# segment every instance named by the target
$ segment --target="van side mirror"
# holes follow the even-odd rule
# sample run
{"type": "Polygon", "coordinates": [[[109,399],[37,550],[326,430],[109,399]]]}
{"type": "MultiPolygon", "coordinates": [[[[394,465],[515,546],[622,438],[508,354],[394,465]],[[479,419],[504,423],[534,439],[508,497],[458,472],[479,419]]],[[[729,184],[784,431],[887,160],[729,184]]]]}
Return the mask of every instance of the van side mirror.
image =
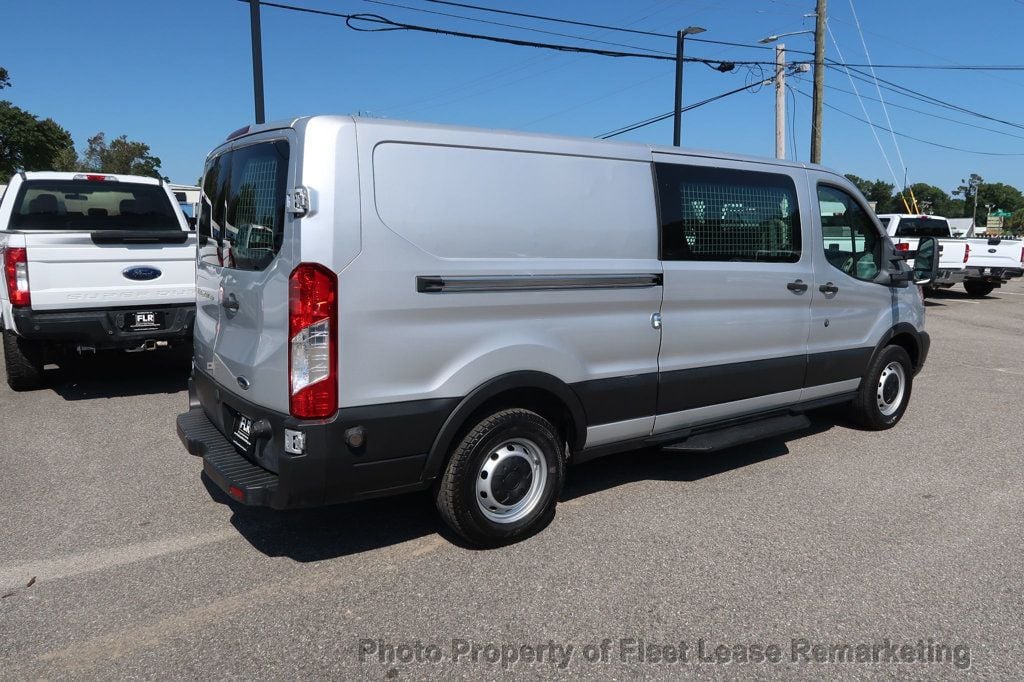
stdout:
{"type": "Polygon", "coordinates": [[[916,285],[926,286],[934,282],[938,278],[939,256],[939,246],[936,237],[922,237],[919,241],[917,250],[914,256],[913,271],[913,280],[916,285]]]}

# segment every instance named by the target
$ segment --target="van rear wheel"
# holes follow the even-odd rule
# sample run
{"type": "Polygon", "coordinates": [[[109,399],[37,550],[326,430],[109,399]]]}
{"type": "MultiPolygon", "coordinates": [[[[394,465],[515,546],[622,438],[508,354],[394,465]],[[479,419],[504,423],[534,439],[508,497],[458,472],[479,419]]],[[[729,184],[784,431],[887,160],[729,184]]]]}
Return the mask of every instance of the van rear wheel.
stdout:
{"type": "Polygon", "coordinates": [[[537,413],[521,408],[500,410],[481,420],[468,431],[454,449],[436,491],[436,505],[444,521],[465,540],[474,545],[493,546],[517,540],[546,525],[553,517],[565,470],[565,443],[552,423],[537,413]]]}
{"type": "Polygon", "coordinates": [[[37,344],[19,337],[11,331],[4,329],[3,334],[3,344],[5,367],[8,385],[12,390],[23,391],[35,389],[42,385],[44,366],[42,348],[37,344]]]}
{"type": "Polygon", "coordinates": [[[907,351],[899,346],[891,345],[884,348],[875,359],[861,383],[857,396],[852,402],[853,416],[857,423],[870,430],[883,430],[891,428],[899,422],[905,412],[911,396],[913,377],[913,366],[907,351]]]}

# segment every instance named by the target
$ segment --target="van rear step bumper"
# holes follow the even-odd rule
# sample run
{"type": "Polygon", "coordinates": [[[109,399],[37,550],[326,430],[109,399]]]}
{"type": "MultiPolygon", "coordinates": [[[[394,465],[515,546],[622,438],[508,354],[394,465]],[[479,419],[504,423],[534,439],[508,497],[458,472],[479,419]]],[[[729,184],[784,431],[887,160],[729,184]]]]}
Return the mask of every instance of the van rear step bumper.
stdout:
{"type": "Polygon", "coordinates": [[[705,453],[740,445],[770,437],[792,433],[809,427],[812,423],[805,415],[781,415],[718,430],[696,434],[681,442],[663,446],[662,451],[682,453],[686,452],[705,453]]]}
{"type": "Polygon", "coordinates": [[[189,453],[203,458],[205,474],[234,499],[247,504],[261,506],[274,506],[278,483],[278,476],[248,461],[235,448],[216,428],[208,419],[202,409],[198,407],[178,416],[176,422],[177,434],[189,453]]]}

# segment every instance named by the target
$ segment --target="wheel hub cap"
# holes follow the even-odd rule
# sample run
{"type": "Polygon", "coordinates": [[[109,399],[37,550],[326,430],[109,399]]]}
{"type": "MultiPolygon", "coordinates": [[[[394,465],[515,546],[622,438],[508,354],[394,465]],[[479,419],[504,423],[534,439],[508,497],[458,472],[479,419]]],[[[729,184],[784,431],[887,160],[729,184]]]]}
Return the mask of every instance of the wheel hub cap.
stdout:
{"type": "Polygon", "coordinates": [[[880,375],[876,391],[876,402],[879,410],[883,416],[890,417],[900,409],[904,399],[906,388],[906,375],[903,365],[898,362],[891,362],[885,367],[880,375]]]}
{"type": "Polygon", "coordinates": [[[513,523],[526,517],[537,507],[543,495],[547,477],[547,462],[542,449],[530,440],[516,439],[503,442],[493,449],[483,461],[477,473],[475,490],[478,508],[485,517],[496,523],[513,523]]]}

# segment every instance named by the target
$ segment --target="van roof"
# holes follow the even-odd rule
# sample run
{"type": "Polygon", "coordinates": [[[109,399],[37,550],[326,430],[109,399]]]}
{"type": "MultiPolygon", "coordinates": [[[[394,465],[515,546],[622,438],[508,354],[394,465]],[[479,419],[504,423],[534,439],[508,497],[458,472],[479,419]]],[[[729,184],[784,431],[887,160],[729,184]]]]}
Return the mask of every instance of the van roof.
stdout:
{"type": "Polygon", "coordinates": [[[464,126],[342,115],[316,115],[249,126],[248,131],[223,143],[220,147],[246,136],[283,128],[298,128],[316,121],[352,122],[361,127],[374,127],[404,129],[435,130],[449,132],[464,132],[468,134],[495,134],[525,140],[549,140],[573,146],[581,144],[599,146],[605,149],[615,149],[623,156],[649,160],[651,154],[681,155],[714,159],[741,161],[797,168],[814,169],[835,174],[834,170],[815,164],[810,164],[749,155],[736,154],[720,151],[629,142],[612,141],[590,138],[508,130],[492,129],[464,126]]]}

